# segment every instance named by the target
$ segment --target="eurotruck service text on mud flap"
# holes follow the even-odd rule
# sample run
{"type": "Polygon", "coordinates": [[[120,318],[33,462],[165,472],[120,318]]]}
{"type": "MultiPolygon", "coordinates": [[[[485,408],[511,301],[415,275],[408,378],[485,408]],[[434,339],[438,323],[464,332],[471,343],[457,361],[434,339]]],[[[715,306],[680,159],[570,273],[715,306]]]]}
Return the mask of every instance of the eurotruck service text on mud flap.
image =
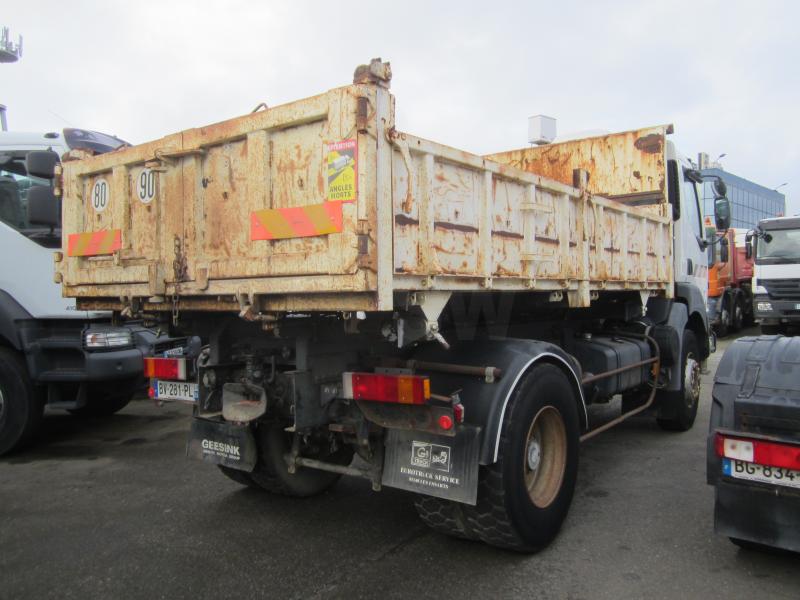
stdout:
{"type": "MultiPolygon", "coordinates": [[[[669,125],[481,157],[396,130],[390,66],[377,59],[356,69],[353,85],[108,154],[65,163],[58,179],[63,195],[65,251],[56,268],[65,292],[83,308],[162,319],[174,334],[195,336],[196,351],[178,345],[167,354],[145,360],[153,397],[194,403],[188,454],[214,464],[236,482],[291,496],[310,496],[328,489],[342,474],[367,477],[376,491],[385,486],[413,491],[419,516],[435,530],[529,553],[552,541],[567,513],[576,480],[579,442],[651,407],[664,430],[687,430],[696,419],[701,365],[711,350],[705,303],[707,280],[704,233],[697,193],[698,174],[667,139],[669,125]],[[602,427],[589,427],[588,407],[622,394],[622,414],[602,427]]],[[[719,197],[717,227],[727,230],[729,205],[719,197]]]]}

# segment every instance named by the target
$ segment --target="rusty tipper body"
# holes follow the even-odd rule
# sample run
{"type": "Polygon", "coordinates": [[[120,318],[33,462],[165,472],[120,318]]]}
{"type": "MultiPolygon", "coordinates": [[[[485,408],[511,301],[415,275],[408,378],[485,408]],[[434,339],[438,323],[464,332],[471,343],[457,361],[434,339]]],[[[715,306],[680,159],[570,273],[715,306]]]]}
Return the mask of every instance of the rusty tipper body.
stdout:
{"type": "Polygon", "coordinates": [[[665,126],[482,157],[397,131],[388,63],[375,60],[357,69],[353,85],[105,155],[64,162],[62,178],[65,242],[55,276],[83,308],[116,310],[123,317],[161,320],[176,333],[197,335],[201,340],[150,359],[145,366],[157,399],[190,401],[196,406],[188,452],[215,465],[239,482],[294,496],[318,494],[343,474],[368,477],[376,490],[385,485],[413,491],[421,518],[440,531],[530,552],[551,541],[567,512],[576,474],[579,438],[589,436],[587,406],[625,392],[625,416],[653,407],[664,428],[688,429],[696,411],[699,365],[709,352],[702,287],[684,265],[703,264],[702,231],[692,229],[698,210],[694,173],[675,153],[665,126]]]}

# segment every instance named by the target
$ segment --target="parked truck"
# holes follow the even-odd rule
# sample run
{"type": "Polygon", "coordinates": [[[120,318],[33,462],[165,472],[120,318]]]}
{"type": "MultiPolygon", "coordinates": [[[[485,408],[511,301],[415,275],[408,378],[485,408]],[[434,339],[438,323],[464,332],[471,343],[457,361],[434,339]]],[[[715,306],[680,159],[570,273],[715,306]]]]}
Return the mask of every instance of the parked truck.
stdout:
{"type": "MultiPolygon", "coordinates": [[[[700,392],[700,371],[711,349],[705,302],[707,284],[704,234],[697,192],[698,173],[675,152],[668,125],[482,157],[396,130],[390,66],[378,59],[356,69],[353,84],[301,100],[107,154],[64,163],[56,179],[63,194],[64,244],[56,275],[81,309],[161,317],[174,334],[194,334],[203,341],[196,354],[180,346],[144,361],[154,399],[187,401],[195,405],[187,453],[212,464],[241,484],[291,496],[310,496],[326,490],[343,474],[368,478],[376,491],[387,486],[412,491],[420,517],[437,531],[521,551],[536,551],[552,541],[568,511],[577,475],[579,443],[650,407],[663,429],[685,431],[694,423],[700,392]],[[622,394],[621,413],[600,426],[590,419],[590,408],[622,394]]],[[[717,200],[719,228],[729,227],[727,199],[717,200]]]]}
{"type": "MultiPolygon", "coordinates": [[[[708,289],[708,301],[707,308],[709,321],[716,334],[723,337],[730,332],[738,332],[745,326],[754,323],[752,290],[753,264],[752,257],[747,256],[745,245],[747,230],[730,228],[720,239],[720,243],[709,244],[708,289]]],[[[716,229],[708,216],[706,220],[707,237],[716,236],[716,229]]]]}
{"type": "MultiPolygon", "coordinates": [[[[61,286],[54,282],[53,255],[58,256],[62,244],[60,213],[50,191],[50,182],[26,163],[29,153],[49,151],[58,156],[76,150],[89,154],[112,151],[124,144],[121,140],[98,132],[69,128],[62,131],[41,133],[0,132],[0,455],[20,447],[34,437],[40,426],[44,408],[65,409],[77,414],[108,415],[122,409],[144,382],[142,357],[155,337],[154,333],[135,323],[115,324],[111,312],[78,310],[74,299],[62,297],[61,286]]],[[[54,161],[45,161],[45,169],[54,161]]]]}
{"type": "Polygon", "coordinates": [[[800,337],[761,336],[738,339],[727,349],[718,366],[713,389],[707,452],[707,482],[715,488],[714,524],[717,532],[730,538],[733,543],[745,548],[774,547],[800,553],[800,375],[800,337]]]}
{"type": "Polygon", "coordinates": [[[767,334],[788,333],[790,328],[800,326],[800,216],[765,219],[759,222],[756,228],[747,235],[746,244],[748,257],[754,257],[753,291],[754,295],[755,317],[760,320],[762,333],[767,334]]]}

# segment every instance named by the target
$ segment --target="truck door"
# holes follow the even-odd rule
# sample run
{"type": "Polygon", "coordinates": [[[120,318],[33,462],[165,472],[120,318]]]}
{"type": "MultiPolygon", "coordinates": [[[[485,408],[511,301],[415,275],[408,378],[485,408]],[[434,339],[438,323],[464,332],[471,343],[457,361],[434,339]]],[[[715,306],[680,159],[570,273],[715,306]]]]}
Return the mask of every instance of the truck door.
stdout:
{"type": "Polygon", "coordinates": [[[693,284],[700,290],[705,302],[707,298],[708,282],[708,257],[703,243],[704,233],[696,183],[688,178],[681,171],[681,217],[675,224],[675,259],[676,281],[693,284]]]}

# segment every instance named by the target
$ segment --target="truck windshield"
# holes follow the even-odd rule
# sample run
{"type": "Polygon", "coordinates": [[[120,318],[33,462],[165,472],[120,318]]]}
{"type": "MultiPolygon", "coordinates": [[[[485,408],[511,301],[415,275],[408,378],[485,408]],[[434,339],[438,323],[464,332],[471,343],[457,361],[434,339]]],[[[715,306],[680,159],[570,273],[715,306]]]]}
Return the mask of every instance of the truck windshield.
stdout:
{"type": "Polygon", "coordinates": [[[765,237],[758,240],[756,256],[756,262],[761,263],[773,264],[782,263],[795,263],[800,262],[800,229],[786,229],[784,230],[771,230],[767,231],[765,237]]]}
{"type": "Polygon", "coordinates": [[[13,228],[40,245],[50,248],[61,247],[60,228],[51,232],[49,228],[37,225],[33,226],[29,223],[27,213],[28,191],[35,185],[49,186],[50,182],[44,179],[27,175],[25,167],[25,153],[5,153],[0,156],[0,209],[0,221],[13,228]]]}

